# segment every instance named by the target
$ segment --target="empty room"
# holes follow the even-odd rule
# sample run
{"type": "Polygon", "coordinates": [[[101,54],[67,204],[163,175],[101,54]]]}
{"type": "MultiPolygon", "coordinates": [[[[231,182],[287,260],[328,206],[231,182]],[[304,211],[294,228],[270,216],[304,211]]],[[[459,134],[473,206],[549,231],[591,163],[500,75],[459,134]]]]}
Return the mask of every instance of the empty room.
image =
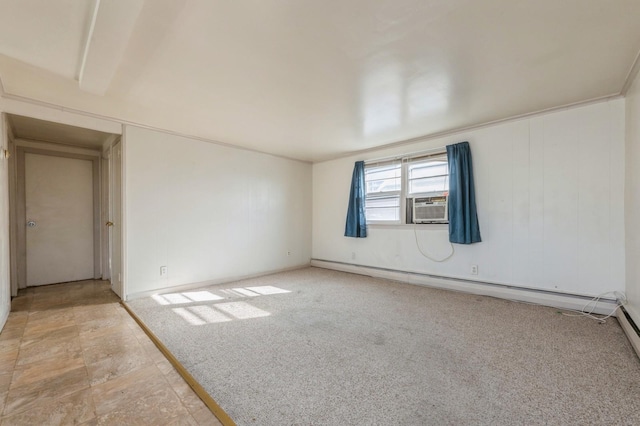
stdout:
{"type": "Polygon", "coordinates": [[[0,425],[473,425],[640,424],[640,1],[488,0],[264,1],[175,0],[0,0],[0,425]]]}

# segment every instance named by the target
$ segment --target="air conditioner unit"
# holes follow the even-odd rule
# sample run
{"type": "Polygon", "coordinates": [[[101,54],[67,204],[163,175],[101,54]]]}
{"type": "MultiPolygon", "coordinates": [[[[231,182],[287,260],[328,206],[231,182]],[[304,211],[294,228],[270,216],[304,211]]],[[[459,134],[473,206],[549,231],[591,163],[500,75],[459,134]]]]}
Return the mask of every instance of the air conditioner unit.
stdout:
{"type": "Polygon", "coordinates": [[[415,198],[413,204],[413,223],[429,223],[448,222],[448,198],[445,194],[444,196],[439,196],[415,198]]]}

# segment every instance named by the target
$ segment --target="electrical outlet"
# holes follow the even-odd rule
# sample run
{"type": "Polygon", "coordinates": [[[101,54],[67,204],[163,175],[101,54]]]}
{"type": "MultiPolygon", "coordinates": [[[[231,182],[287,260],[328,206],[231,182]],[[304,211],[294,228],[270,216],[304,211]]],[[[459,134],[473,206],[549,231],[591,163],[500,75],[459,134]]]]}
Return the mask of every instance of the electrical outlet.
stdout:
{"type": "Polygon", "coordinates": [[[167,266],[161,266],[160,269],[160,276],[166,276],[168,274],[168,270],[167,266]]]}
{"type": "Polygon", "coordinates": [[[356,253],[354,252],[352,252],[351,257],[352,260],[355,260],[356,258],[356,253]]]}
{"type": "Polygon", "coordinates": [[[478,275],[478,265],[471,265],[470,273],[473,275],[478,275]]]}
{"type": "Polygon", "coordinates": [[[291,251],[287,251],[287,256],[291,256],[291,251]]]}

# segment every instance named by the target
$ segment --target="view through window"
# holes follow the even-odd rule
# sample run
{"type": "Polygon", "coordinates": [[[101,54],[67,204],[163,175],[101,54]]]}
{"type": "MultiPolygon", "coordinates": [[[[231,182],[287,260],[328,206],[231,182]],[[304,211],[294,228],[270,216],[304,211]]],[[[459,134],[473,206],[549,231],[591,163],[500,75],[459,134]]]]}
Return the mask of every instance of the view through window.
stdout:
{"type": "Polygon", "coordinates": [[[434,155],[409,157],[380,162],[373,162],[365,165],[366,202],[366,218],[369,223],[388,223],[392,224],[411,223],[406,214],[411,208],[415,199],[424,200],[433,197],[444,197],[448,195],[449,187],[449,178],[446,152],[434,155]]]}

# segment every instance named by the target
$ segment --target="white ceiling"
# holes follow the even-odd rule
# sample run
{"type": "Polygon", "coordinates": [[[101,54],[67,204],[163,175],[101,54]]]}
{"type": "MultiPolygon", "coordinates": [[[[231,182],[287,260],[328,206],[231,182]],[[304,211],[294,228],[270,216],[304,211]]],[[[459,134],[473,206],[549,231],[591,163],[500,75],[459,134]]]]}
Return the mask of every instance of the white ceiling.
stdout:
{"type": "Polygon", "coordinates": [[[112,137],[112,134],[78,127],[16,115],[8,115],[9,124],[15,138],[21,139],[54,143],[101,150],[104,143],[112,137]]]}
{"type": "Polygon", "coordinates": [[[231,2],[215,0],[109,0],[110,10],[100,6],[95,14],[94,1],[64,0],[0,0],[0,67],[6,92],[125,120],[290,157],[316,161],[382,145],[621,93],[640,48],[640,0],[327,0],[323,1],[263,0],[231,2]]]}

